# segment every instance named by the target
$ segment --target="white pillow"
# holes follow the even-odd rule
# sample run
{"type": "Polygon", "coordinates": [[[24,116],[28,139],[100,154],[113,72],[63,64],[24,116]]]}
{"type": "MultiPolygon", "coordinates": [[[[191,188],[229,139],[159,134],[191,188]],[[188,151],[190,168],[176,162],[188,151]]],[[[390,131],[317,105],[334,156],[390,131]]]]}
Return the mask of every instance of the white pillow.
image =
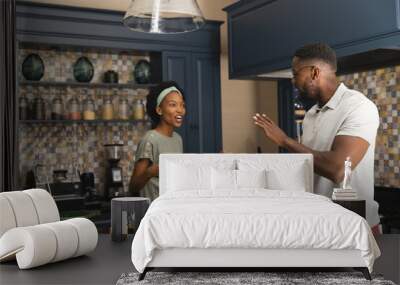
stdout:
{"type": "Polygon", "coordinates": [[[305,177],[309,174],[308,164],[304,161],[294,160],[281,160],[277,159],[268,161],[260,159],[248,160],[238,160],[238,166],[240,170],[254,171],[258,171],[261,169],[266,169],[266,174],[267,188],[274,190],[306,191],[309,186],[309,176],[305,177]]]}
{"type": "Polygon", "coordinates": [[[219,189],[223,189],[234,190],[237,188],[236,185],[236,170],[226,169],[220,169],[212,168],[212,189],[216,190],[219,189]]]}
{"type": "Polygon", "coordinates": [[[237,187],[240,188],[267,188],[267,182],[266,171],[265,169],[263,170],[236,170],[237,180],[237,187]]]}
{"type": "Polygon", "coordinates": [[[212,168],[212,187],[214,190],[223,189],[235,190],[241,188],[267,188],[266,171],[264,170],[257,171],[247,170],[238,170],[218,169],[212,168]]]}
{"type": "Polygon", "coordinates": [[[189,166],[185,165],[181,165],[173,163],[168,163],[168,169],[167,188],[171,191],[181,191],[199,189],[211,189],[211,167],[203,166],[195,166],[191,165],[189,166]]]}
{"type": "Polygon", "coordinates": [[[289,170],[287,169],[270,169],[266,171],[267,189],[277,190],[301,191],[305,192],[307,185],[307,180],[306,173],[304,170],[304,164],[301,163],[302,167],[294,167],[289,170]]]}

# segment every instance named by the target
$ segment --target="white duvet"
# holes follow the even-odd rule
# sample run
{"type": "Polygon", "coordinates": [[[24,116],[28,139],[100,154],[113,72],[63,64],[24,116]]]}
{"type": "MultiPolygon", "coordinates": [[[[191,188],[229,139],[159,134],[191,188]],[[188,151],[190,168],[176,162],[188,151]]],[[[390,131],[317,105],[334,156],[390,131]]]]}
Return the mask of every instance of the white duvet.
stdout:
{"type": "Polygon", "coordinates": [[[252,189],[239,191],[228,191],[208,192],[190,191],[166,193],[155,200],[142,220],[133,241],[132,248],[132,261],[136,269],[141,273],[152,258],[155,249],[176,248],[268,248],[279,249],[283,248],[296,249],[359,249],[367,267],[372,271],[374,260],[380,255],[380,251],[371,232],[369,225],[365,220],[356,214],[339,206],[326,197],[304,192],[252,189]]]}

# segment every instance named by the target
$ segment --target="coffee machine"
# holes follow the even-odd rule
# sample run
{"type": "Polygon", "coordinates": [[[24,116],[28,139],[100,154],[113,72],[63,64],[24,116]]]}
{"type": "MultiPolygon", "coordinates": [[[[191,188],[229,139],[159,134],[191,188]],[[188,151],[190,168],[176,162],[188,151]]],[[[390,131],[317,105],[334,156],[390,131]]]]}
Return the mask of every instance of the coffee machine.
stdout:
{"type": "Polygon", "coordinates": [[[85,197],[87,201],[91,201],[98,200],[99,198],[97,194],[96,188],[95,185],[95,177],[93,172],[85,172],[81,174],[80,175],[80,179],[82,187],[81,195],[85,197]]]}
{"type": "Polygon", "coordinates": [[[111,199],[117,197],[124,196],[123,179],[123,174],[122,169],[119,165],[119,163],[121,156],[123,144],[104,144],[106,156],[108,163],[106,170],[106,179],[104,195],[105,195],[105,199],[111,199]]]}

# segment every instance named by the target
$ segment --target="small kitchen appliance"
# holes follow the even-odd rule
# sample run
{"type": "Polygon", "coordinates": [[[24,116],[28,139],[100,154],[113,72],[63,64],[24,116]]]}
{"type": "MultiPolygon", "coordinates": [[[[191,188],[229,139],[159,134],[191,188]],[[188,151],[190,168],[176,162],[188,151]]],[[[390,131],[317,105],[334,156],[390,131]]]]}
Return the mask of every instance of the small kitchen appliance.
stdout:
{"type": "Polygon", "coordinates": [[[123,181],[123,174],[122,169],[119,165],[119,163],[121,156],[123,144],[104,144],[107,161],[108,159],[108,164],[106,170],[106,179],[104,195],[106,199],[109,199],[120,196],[124,196],[123,181]]]}

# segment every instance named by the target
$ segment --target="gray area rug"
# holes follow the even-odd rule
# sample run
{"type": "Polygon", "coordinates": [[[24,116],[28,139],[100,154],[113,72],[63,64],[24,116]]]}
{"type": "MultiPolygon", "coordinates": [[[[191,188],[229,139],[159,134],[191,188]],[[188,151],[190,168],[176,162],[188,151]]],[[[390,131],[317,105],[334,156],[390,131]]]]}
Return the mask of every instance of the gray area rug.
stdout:
{"type": "Polygon", "coordinates": [[[361,272],[148,272],[144,280],[138,281],[139,273],[132,273],[122,274],[115,285],[139,285],[154,284],[161,285],[165,284],[178,285],[191,284],[236,285],[256,284],[279,285],[315,284],[334,285],[360,284],[395,285],[392,281],[384,280],[382,276],[372,275],[373,281],[366,280],[361,272]]]}

